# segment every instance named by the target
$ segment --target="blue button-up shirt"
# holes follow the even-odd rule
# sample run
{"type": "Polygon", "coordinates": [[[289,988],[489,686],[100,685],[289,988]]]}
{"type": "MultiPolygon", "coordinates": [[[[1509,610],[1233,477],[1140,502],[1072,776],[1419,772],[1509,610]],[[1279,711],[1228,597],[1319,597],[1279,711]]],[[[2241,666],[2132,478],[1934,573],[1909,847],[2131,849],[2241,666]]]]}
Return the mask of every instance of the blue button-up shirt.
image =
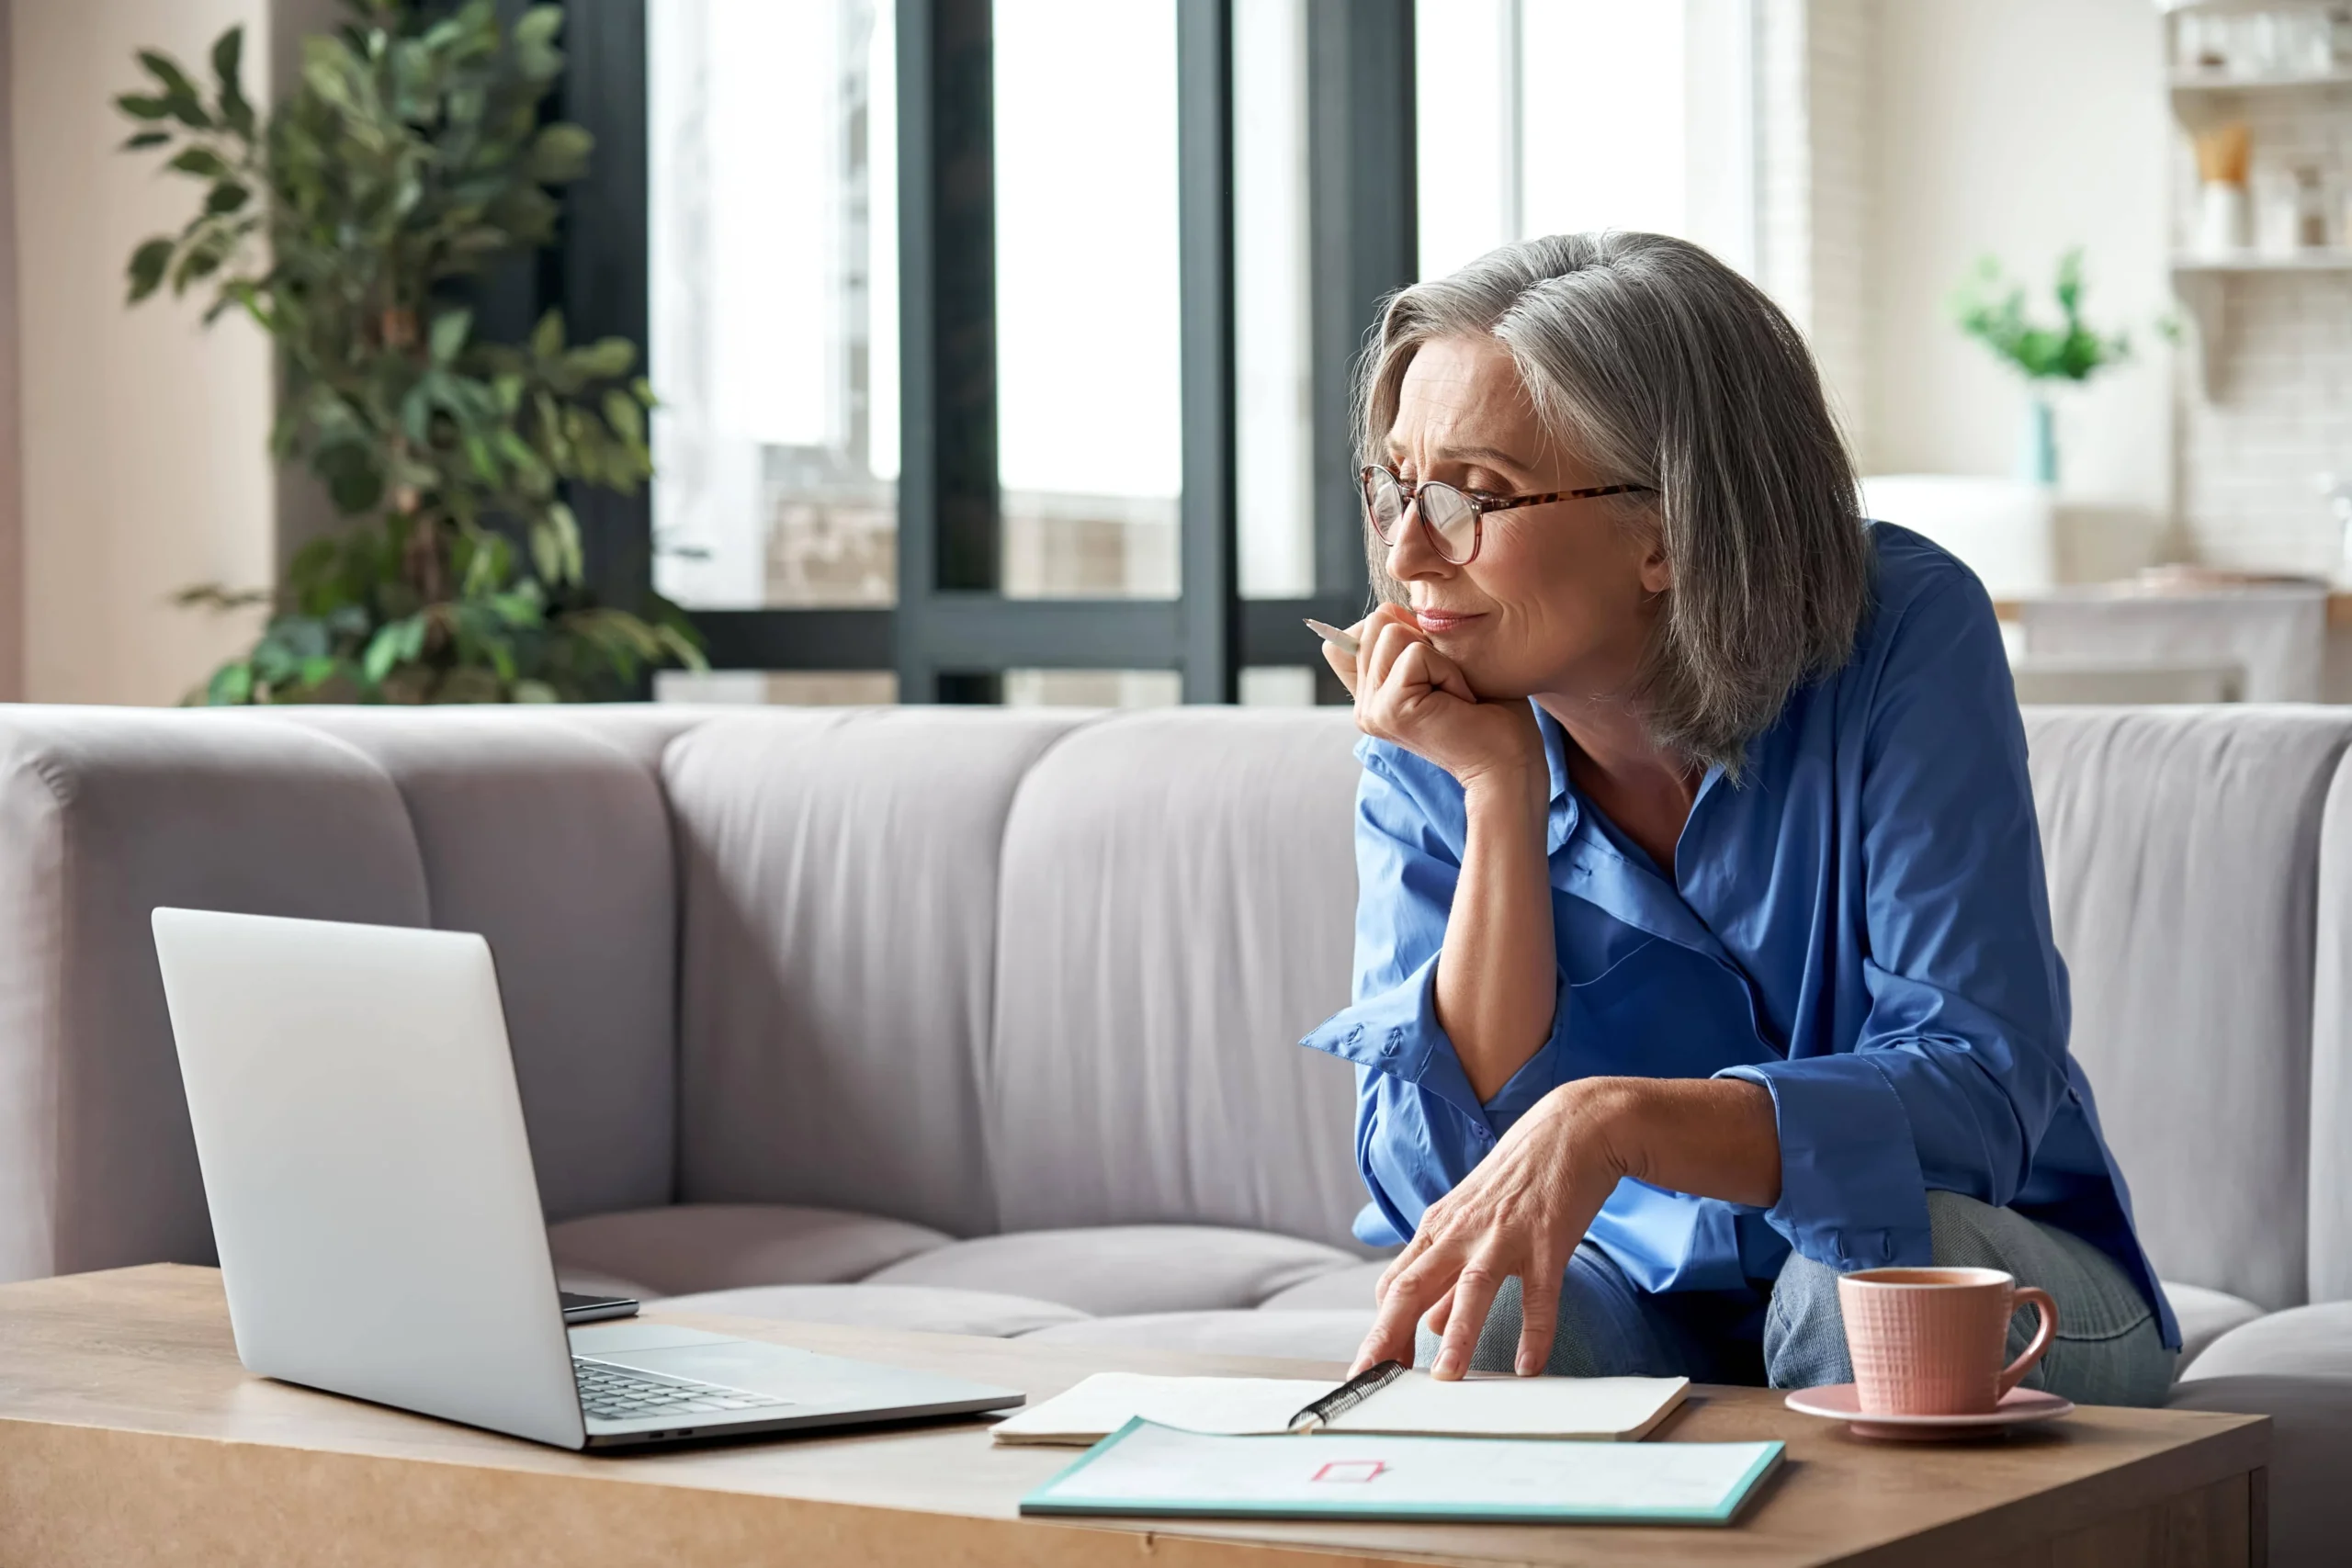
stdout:
{"type": "Polygon", "coordinates": [[[1749,745],[1741,779],[1707,773],[1666,872],[1577,795],[1558,723],[1536,709],[1551,774],[1547,840],[1559,984],[1551,1036],[1498,1094],[1480,1101],[1434,1013],[1434,977],[1466,836],[1463,789],[1442,769],[1387,741],[1361,741],[1355,1000],[1303,1042],[1358,1065],[1357,1162],[1372,1196],[1355,1232],[1372,1245],[1398,1244],[1537,1100],[1559,1084],[1591,1076],[1746,1078],[1771,1093],[1781,1154],[1781,1194],[1767,1211],[1623,1181],[1588,1235],[1647,1291],[1751,1289],[1773,1277],[1791,1248],[1838,1270],[1933,1261],[1925,1192],[1950,1190],[2068,1230],[2110,1256],[2155,1303],[2167,1346],[2178,1346],[2177,1327],[2134,1235],[2127,1185],[2102,1137],[2089,1081],[2068,1051],[2068,978],[2053,940],[2022,728],[1997,625],[1984,591],[1966,568],[1914,533],[1878,524],[1873,604],[1848,664],[1793,694],[1777,722],[1749,745]]]}

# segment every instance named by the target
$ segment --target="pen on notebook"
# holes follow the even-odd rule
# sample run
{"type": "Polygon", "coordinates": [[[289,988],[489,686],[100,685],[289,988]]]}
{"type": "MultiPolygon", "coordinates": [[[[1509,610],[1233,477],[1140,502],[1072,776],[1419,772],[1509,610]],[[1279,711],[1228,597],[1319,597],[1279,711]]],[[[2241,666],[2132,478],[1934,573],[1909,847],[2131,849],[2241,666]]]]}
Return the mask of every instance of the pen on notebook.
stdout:
{"type": "Polygon", "coordinates": [[[1345,631],[1312,618],[1306,618],[1305,625],[1327,643],[1351,658],[1359,653],[1359,641],[1345,631]]]}
{"type": "Polygon", "coordinates": [[[1390,1359],[1380,1362],[1340,1385],[1329,1393],[1302,1408],[1286,1425],[1291,1432],[1311,1432],[1326,1425],[1340,1415],[1360,1404],[1403,1375],[1408,1369],[1401,1361],[1390,1359]]]}

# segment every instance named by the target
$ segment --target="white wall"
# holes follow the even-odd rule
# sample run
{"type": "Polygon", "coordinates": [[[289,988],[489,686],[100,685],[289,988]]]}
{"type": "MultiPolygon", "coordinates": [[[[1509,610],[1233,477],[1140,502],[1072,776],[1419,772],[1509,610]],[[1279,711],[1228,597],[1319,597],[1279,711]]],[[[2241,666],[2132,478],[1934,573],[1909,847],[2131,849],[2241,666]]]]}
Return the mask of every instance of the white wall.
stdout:
{"type": "Polygon", "coordinates": [[[2165,96],[2161,19],[2149,0],[1876,0],[1869,50],[1869,154],[1873,161],[1862,458],[1866,470],[2006,474],[2013,464],[2025,395],[2017,378],[1951,324],[1945,299],[1979,255],[1990,253],[2031,284],[2041,314],[2055,316],[2046,290],[2057,257],[2073,244],[2084,246],[2089,282],[2086,310],[2095,326],[2130,328],[2139,359],[2061,401],[2062,495],[2111,509],[2108,524],[2154,534],[2173,509],[2171,351],[2149,328],[2168,310],[2166,189],[2173,130],[2165,96]]]}
{"type": "Polygon", "coordinates": [[[192,181],[155,175],[153,158],[115,152],[126,130],[110,99],[139,84],[134,50],[158,46],[197,69],[220,30],[239,20],[247,24],[247,79],[267,72],[267,0],[85,0],[14,6],[9,116],[14,157],[20,357],[26,697],[41,702],[175,703],[251,634],[251,623],[172,608],[169,595],[188,583],[266,584],[271,576],[275,481],[266,450],[271,400],[271,358],[262,334],[241,319],[201,329],[197,299],[124,308],[124,263],[141,240],[183,222],[201,195],[192,181]]]}

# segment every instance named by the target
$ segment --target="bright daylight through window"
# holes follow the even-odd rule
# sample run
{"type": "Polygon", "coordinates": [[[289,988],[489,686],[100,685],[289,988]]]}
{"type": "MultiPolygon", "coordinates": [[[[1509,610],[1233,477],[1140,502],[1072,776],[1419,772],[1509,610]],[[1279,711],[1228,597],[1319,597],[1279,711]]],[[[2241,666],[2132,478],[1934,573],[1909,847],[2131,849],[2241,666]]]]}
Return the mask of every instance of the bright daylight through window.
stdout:
{"type": "Polygon", "coordinates": [[[896,90],[892,0],[661,0],[647,7],[651,373],[663,404],[654,416],[656,585],[691,608],[883,605],[894,599],[899,418],[896,90]]]}

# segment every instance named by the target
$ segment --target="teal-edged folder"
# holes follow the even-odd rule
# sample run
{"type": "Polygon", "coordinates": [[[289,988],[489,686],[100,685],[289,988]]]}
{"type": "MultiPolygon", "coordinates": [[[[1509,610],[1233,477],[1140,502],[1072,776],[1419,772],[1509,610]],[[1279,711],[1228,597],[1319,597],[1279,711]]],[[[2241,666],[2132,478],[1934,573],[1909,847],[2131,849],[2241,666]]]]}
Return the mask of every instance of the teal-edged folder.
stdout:
{"type": "Polygon", "coordinates": [[[1783,1456],[1781,1442],[1629,1443],[1334,1434],[1234,1437],[1190,1432],[1137,1418],[1100,1442],[1019,1504],[1022,1515],[1300,1518],[1727,1526],[1783,1456]]]}

